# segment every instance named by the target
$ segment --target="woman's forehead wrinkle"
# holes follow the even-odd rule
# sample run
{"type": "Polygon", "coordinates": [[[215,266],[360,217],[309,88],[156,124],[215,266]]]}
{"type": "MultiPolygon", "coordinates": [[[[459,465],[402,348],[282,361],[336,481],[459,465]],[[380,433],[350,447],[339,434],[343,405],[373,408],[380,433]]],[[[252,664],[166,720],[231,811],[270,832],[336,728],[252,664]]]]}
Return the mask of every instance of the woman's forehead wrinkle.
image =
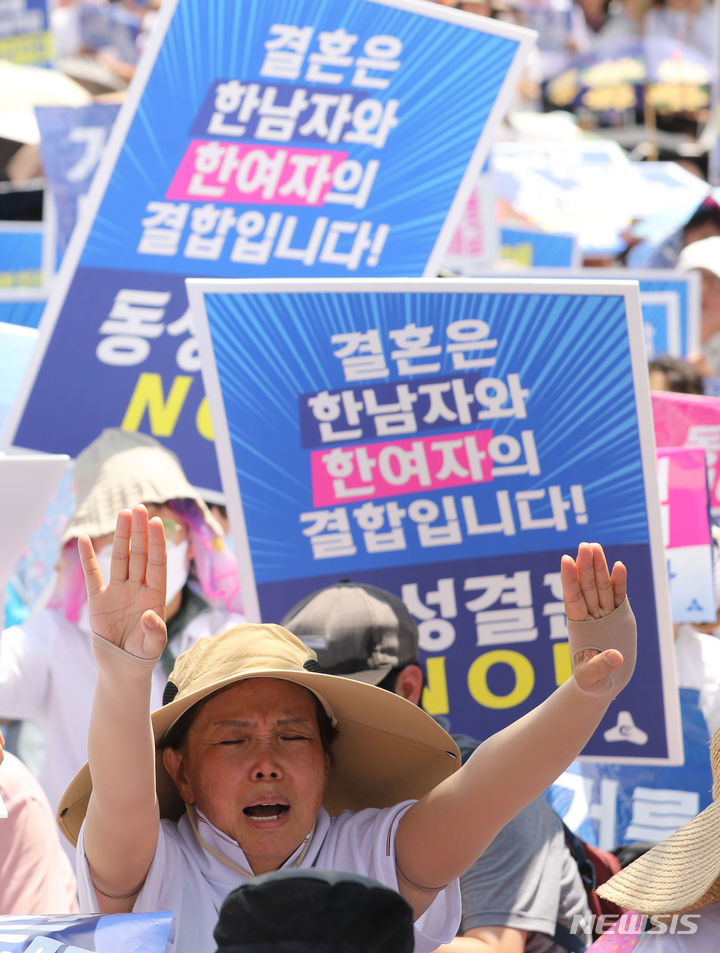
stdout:
{"type": "MultiPolygon", "coordinates": [[[[271,719],[280,726],[287,725],[308,724],[312,723],[312,719],[304,715],[289,715],[285,716],[281,716],[271,719]]],[[[214,725],[233,727],[250,727],[255,723],[255,719],[238,718],[233,717],[231,718],[221,718],[214,721],[214,725]]]]}

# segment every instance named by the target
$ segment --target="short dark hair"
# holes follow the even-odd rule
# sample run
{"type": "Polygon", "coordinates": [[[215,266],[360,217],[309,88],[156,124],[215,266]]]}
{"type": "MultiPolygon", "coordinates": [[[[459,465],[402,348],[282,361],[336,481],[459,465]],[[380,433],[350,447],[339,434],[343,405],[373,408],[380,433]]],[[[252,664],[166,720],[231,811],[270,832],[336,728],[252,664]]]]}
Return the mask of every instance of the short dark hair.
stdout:
{"type": "Polygon", "coordinates": [[[720,205],[709,195],[698,207],[683,227],[684,233],[709,224],[715,227],[720,235],[720,205]]]}
{"type": "MultiPolygon", "coordinates": [[[[403,665],[394,667],[386,674],[376,687],[389,691],[396,695],[396,688],[398,679],[400,674],[408,665],[403,665]]],[[[426,682],[424,669],[419,665],[422,675],[421,693],[425,686],[426,682]]],[[[418,663],[407,663],[416,665],[418,663]]]]}
{"type": "Polygon", "coordinates": [[[704,387],[702,375],[690,362],[682,358],[669,355],[661,355],[648,361],[648,370],[661,372],[664,376],[669,390],[673,392],[700,395],[704,395],[704,387]]]}

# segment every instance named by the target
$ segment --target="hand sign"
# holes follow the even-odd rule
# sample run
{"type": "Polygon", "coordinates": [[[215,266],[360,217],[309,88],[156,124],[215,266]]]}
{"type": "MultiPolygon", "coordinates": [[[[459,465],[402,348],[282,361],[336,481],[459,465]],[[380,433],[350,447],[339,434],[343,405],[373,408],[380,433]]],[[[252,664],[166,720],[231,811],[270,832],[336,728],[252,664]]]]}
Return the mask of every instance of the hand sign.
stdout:
{"type": "Polygon", "coordinates": [[[77,540],[87,590],[90,626],[93,633],[135,656],[148,659],[160,657],[167,640],[165,621],[166,565],[166,543],[162,520],[156,517],[149,521],[145,506],[138,505],[131,511],[123,510],[118,514],[112,548],[110,578],[104,586],[90,537],[82,536],[77,540]]]}

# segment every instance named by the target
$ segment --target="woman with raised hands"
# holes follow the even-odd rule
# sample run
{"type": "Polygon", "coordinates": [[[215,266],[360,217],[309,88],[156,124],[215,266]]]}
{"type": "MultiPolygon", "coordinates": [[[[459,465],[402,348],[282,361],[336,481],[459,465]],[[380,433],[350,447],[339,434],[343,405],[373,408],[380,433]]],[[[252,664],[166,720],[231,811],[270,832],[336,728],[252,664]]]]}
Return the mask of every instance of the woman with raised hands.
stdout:
{"type": "Polygon", "coordinates": [[[74,778],[59,807],[60,826],[78,846],[78,879],[82,908],[111,912],[173,909],[178,920],[172,951],[202,953],[214,950],[212,932],[224,896],[246,878],[284,867],[315,867],[362,874],[398,890],[414,909],[417,953],[431,950],[454,937],[460,916],[457,877],[478,857],[505,823],[543,791],[584,748],[613,699],[629,681],[635,662],[635,622],[626,595],[626,570],[617,562],[610,573],[600,545],[582,542],[576,558],[563,556],[561,572],[574,675],[532,711],[482,743],[461,768],[456,744],[431,717],[403,698],[368,684],[321,672],[313,651],[280,625],[246,623],[200,641],[178,658],[169,679],[163,707],[150,714],[150,673],[165,644],[164,603],[165,543],[162,523],[140,506],[118,514],[108,584],[103,581],[89,538],[80,537],[79,550],[88,592],[93,645],[98,671],[89,740],[89,764],[74,778]]]}

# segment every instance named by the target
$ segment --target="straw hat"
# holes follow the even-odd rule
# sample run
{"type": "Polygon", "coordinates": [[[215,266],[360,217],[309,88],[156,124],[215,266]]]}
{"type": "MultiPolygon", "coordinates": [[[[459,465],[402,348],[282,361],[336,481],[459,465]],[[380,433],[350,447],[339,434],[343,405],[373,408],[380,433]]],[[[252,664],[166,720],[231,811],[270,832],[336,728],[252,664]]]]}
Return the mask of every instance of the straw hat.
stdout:
{"type": "Polygon", "coordinates": [[[74,473],[76,508],[64,532],[60,545],[83,534],[93,537],[103,536],[114,531],[117,514],[121,510],[142,503],[162,504],[175,499],[191,499],[199,506],[205,520],[217,536],[224,536],[223,531],[195,489],[187,480],[177,456],[149,435],[116,428],[108,428],[80,453],[74,462],[74,473]]]}
{"type": "MultiPolygon", "coordinates": [[[[306,687],[316,695],[338,728],[324,805],[330,814],[370,807],[387,807],[406,799],[419,798],[460,767],[459,749],[451,737],[426,712],[399,696],[366,683],[322,673],[315,653],[282,626],[242,623],[218,635],[203,637],[177,658],[165,692],[166,704],[151,715],[157,747],[177,720],[193,705],[220,689],[247,678],[268,677],[284,679],[306,687]]],[[[58,822],[65,836],[75,845],[93,784],[87,763],[70,783],[58,807],[58,822]]],[[[155,758],[158,798],[162,818],[179,819],[186,808],[163,764],[161,753],[155,758]]]]}
{"type": "Polygon", "coordinates": [[[648,915],[669,915],[682,913],[697,909],[720,899],[720,728],[713,736],[710,753],[713,776],[713,803],[665,840],[656,845],[597,889],[600,896],[621,906],[648,915]]]}

